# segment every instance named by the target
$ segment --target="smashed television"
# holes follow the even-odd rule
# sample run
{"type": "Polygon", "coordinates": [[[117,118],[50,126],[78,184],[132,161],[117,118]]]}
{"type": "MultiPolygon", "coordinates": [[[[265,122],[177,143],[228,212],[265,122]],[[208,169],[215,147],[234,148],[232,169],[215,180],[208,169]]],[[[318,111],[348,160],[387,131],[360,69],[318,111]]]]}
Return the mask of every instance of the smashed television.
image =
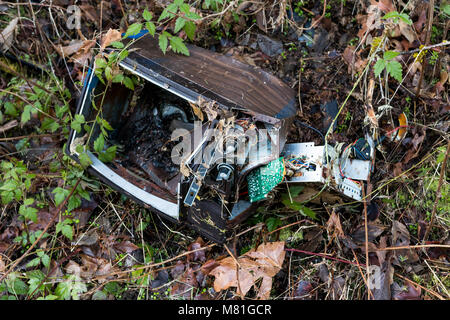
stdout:
{"type": "Polygon", "coordinates": [[[117,145],[117,153],[114,161],[104,162],[93,152],[88,152],[91,163],[88,170],[104,182],[154,212],[169,220],[187,224],[205,237],[216,242],[224,242],[228,231],[251,215],[280,183],[304,183],[325,185],[351,199],[361,200],[362,181],[367,179],[370,169],[371,148],[366,145],[355,155],[347,146],[315,146],[313,142],[286,143],[286,137],[296,115],[296,92],[279,79],[259,68],[242,63],[230,57],[194,46],[188,45],[190,56],[183,56],[168,52],[164,55],[152,37],[144,36],[134,40],[129,49],[130,54],[118,66],[138,79],[135,89],[131,90],[117,82],[106,88],[93,71],[88,73],[76,111],[95,127],[89,135],[83,128],[80,132],[71,131],[65,152],[75,160],[79,160],[77,145],[92,144],[101,131],[95,120],[99,111],[112,128],[107,137],[105,147],[117,145]]]}

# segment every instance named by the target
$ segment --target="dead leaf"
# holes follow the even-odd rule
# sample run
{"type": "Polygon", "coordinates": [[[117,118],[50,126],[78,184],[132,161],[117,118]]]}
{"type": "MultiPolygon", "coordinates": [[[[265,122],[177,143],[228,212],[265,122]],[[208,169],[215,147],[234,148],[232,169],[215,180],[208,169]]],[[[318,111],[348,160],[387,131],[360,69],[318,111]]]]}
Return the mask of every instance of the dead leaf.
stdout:
{"type": "Polygon", "coordinates": [[[337,237],[341,238],[345,236],[345,234],[342,228],[339,215],[337,215],[334,209],[326,225],[327,231],[330,234],[336,235],[337,237]]]}
{"type": "Polygon", "coordinates": [[[392,295],[393,300],[421,300],[421,288],[418,286],[416,289],[411,283],[407,282],[405,286],[400,286],[396,283],[393,284],[393,297],[392,295]]]}
{"type": "Polygon", "coordinates": [[[11,246],[12,245],[8,243],[3,241],[0,241],[0,253],[2,253],[6,251],[11,246]]]}
{"type": "Polygon", "coordinates": [[[66,273],[70,274],[74,274],[84,279],[92,279],[94,276],[99,282],[103,282],[110,278],[108,275],[117,271],[112,265],[110,261],[106,259],[100,258],[95,258],[81,253],[81,265],[71,259],[66,265],[65,268],[66,273]]]}
{"type": "Polygon", "coordinates": [[[80,48],[76,53],[72,55],[70,60],[75,62],[81,65],[86,65],[87,67],[89,61],[92,57],[92,55],[91,48],[95,45],[95,41],[93,40],[86,40],[80,48]]]}
{"type": "Polygon", "coordinates": [[[97,25],[100,19],[99,18],[98,12],[96,8],[94,6],[86,4],[79,6],[83,12],[85,17],[86,17],[90,20],[95,24],[97,25]]]}
{"type": "Polygon", "coordinates": [[[102,38],[101,45],[101,52],[113,42],[121,40],[122,36],[120,31],[118,30],[112,29],[110,28],[107,32],[102,38]]]}
{"type": "Polygon", "coordinates": [[[421,10],[420,13],[418,20],[413,24],[416,31],[416,32],[420,34],[427,20],[427,16],[428,4],[425,9],[426,10],[421,10]]]}
{"type": "Polygon", "coordinates": [[[268,299],[270,295],[270,290],[272,286],[272,279],[281,269],[285,257],[284,242],[274,242],[260,245],[257,249],[253,249],[235,260],[233,257],[228,257],[219,261],[219,266],[213,269],[209,274],[215,276],[214,289],[216,292],[233,287],[237,287],[237,293],[244,296],[247,294],[251,287],[255,285],[256,281],[262,278],[262,282],[258,292],[258,299],[268,299]]]}
{"type": "Polygon", "coordinates": [[[174,268],[172,268],[171,273],[172,277],[175,279],[182,275],[184,272],[185,268],[185,264],[180,260],[178,260],[174,268]]]}
{"type": "Polygon", "coordinates": [[[367,59],[361,59],[359,53],[355,53],[355,47],[353,46],[348,46],[344,51],[342,56],[345,62],[347,63],[348,67],[348,73],[352,74],[356,72],[360,72],[365,66],[367,62],[367,59]]]}
{"type": "Polygon", "coordinates": [[[406,226],[398,221],[394,221],[392,227],[393,245],[396,246],[405,246],[409,245],[410,241],[410,235],[408,230],[406,226]]]}
{"type": "Polygon", "coordinates": [[[10,21],[8,25],[0,34],[0,45],[1,50],[5,52],[9,50],[12,45],[15,33],[19,19],[18,16],[10,21]]]}
{"type": "Polygon", "coordinates": [[[412,44],[417,37],[416,34],[413,29],[411,25],[409,25],[401,19],[400,18],[399,25],[400,31],[403,36],[412,44]]]}
{"type": "Polygon", "coordinates": [[[68,57],[80,50],[84,43],[84,41],[80,40],[73,40],[75,41],[71,41],[69,45],[65,46],[60,46],[58,52],[64,57],[68,57]]]}
{"type": "Polygon", "coordinates": [[[294,292],[294,296],[293,299],[298,300],[309,300],[310,298],[310,292],[311,292],[313,288],[312,284],[308,281],[302,280],[301,279],[298,283],[296,288],[294,292]]]}
{"type": "Polygon", "coordinates": [[[137,246],[129,241],[122,241],[117,243],[112,246],[119,251],[123,252],[124,253],[130,253],[140,248],[137,246]]]}
{"type": "Polygon", "coordinates": [[[196,103],[202,111],[206,113],[207,116],[209,121],[213,121],[217,116],[218,115],[216,102],[211,100],[212,101],[208,101],[203,98],[201,97],[203,96],[199,96],[199,98],[197,102],[196,103]]]}
{"type": "MultiPolygon", "coordinates": [[[[357,16],[357,20],[362,26],[358,33],[358,36],[364,44],[365,38],[369,32],[375,29],[379,29],[382,25],[381,18],[383,14],[383,9],[376,5],[370,5],[367,9],[367,16],[360,16],[362,15],[357,16]]],[[[381,1],[380,1],[382,8],[383,7],[381,1]]]]}
{"type": "Polygon", "coordinates": [[[6,269],[5,263],[4,262],[2,256],[0,256],[0,272],[4,272],[6,269]]]}
{"type": "Polygon", "coordinates": [[[369,282],[374,285],[371,291],[373,295],[374,300],[391,300],[391,288],[392,278],[394,270],[389,258],[382,264],[380,269],[372,269],[373,271],[369,278],[369,282]]]}
{"type": "Polygon", "coordinates": [[[209,274],[211,270],[212,270],[218,266],[219,264],[216,260],[212,259],[211,259],[207,261],[201,266],[201,269],[204,274],[209,274]]]}
{"type": "Polygon", "coordinates": [[[203,122],[204,118],[203,113],[199,107],[192,103],[190,103],[191,108],[192,108],[194,113],[199,119],[199,120],[203,122]]]}
{"type": "MultiPolygon", "coordinates": [[[[373,224],[369,224],[367,228],[368,230],[368,240],[369,242],[373,242],[376,238],[382,234],[384,230],[384,227],[379,225],[373,224]]],[[[364,243],[365,241],[365,226],[361,225],[357,230],[353,232],[350,236],[353,240],[357,242],[364,243]]]]}
{"type": "Polygon", "coordinates": [[[371,5],[375,5],[376,6],[384,12],[387,13],[393,11],[395,11],[395,7],[392,2],[391,0],[382,0],[378,1],[374,0],[371,0],[371,5]]]}
{"type": "Polygon", "coordinates": [[[402,162],[398,162],[394,164],[394,166],[393,173],[395,177],[396,177],[402,174],[403,170],[403,166],[402,162]]]}
{"type": "Polygon", "coordinates": [[[194,271],[192,268],[188,268],[183,274],[174,286],[172,286],[171,290],[171,294],[180,299],[191,299],[192,297],[193,290],[198,286],[198,283],[196,279],[194,271]]]}
{"type": "Polygon", "coordinates": [[[1,126],[0,127],[0,133],[3,133],[17,126],[18,125],[18,121],[16,120],[12,120],[1,126]]]}
{"type": "Polygon", "coordinates": [[[32,231],[43,230],[49,223],[54,224],[54,221],[52,221],[53,216],[54,215],[49,212],[44,210],[42,211],[37,212],[37,222],[35,223],[31,222],[28,226],[29,230],[32,231]]]}
{"type": "Polygon", "coordinates": [[[86,246],[90,246],[96,244],[99,238],[99,236],[96,230],[97,229],[92,229],[82,234],[77,240],[72,243],[72,245],[86,246]]]}
{"type": "MultiPolygon", "coordinates": [[[[202,262],[206,260],[205,254],[205,250],[200,250],[189,254],[187,258],[189,262],[190,261],[202,261],[202,262]]],[[[200,237],[198,237],[196,241],[188,246],[188,251],[196,250],[201,248],[204,246],[204,242],[202,238],[200,237]]]]}
{"type": "MultiPolygon", "coordinates": [[[[410,243],[410,234],[406,226],[398,221],[394,221],[392,227],[391,231],[392,235],[392,242],[393,246],[408,246],[410,243]]],[[[405,262],[412,263],[416,262],[420,259],[417,254],[414,250],[410,249],[404,249],[400,250],[395,250],[394,257],[397,259],[401,257],[404,259],[400,259],[405,262]]]]}
{"type": "Polygon", "coordinates": [[[366,104],[366,114],[370,121],[373,127],[378,128],[378,120],[375,114],[374,110],[372,106],[367,106],[366,104]]]}
{"type": "Polygon", "coordinates": [[[331,298],[334,300],[339,300],[342,294],[345,283],[345,279],[341,276],[339,276],[339,275],[335,277],[331,275],[325,263],[321,263],[319,266],[319,269],[318,273],[319,277],[331,290],[331,298]]]}

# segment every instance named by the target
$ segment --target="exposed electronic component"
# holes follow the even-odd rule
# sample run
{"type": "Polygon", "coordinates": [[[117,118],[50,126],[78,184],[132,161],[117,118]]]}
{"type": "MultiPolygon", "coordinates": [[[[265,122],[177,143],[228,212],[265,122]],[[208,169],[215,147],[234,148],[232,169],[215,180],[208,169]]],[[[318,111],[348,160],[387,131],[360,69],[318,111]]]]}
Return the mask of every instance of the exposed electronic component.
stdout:
{"type": "Polygon", "coordinates": [[[266,198],[268,193],[277,185],[282,182],[285,172],[284,159],[281,157],[277,159],[270,162],[266,165],[260,167],[254,170],[248,174],[247,179],[250,202],[255,202],[266,198]]]}

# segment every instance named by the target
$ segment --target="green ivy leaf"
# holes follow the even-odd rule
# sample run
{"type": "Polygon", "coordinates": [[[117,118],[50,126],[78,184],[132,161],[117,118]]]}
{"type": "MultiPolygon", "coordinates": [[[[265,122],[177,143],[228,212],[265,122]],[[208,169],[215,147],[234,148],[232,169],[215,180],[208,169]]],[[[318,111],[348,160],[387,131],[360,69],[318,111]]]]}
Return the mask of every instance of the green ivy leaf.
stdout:
{"type": "Polygon", "coordinates": [[[8,191],[12,191],[16,189],[17,188],[17,184],[16,182],[12,180],[9,180],[3,184],[0,188],[0,190],[8,191]]]}
{"type": "Polygon", "coordinates": [[[313,219],[317,219],[316,214],[314,211],[308,208],[302,204],[298,202],[294,201],[291,202],[291,200],[287,193],[283,194],[282,195],[282,203],[287,207],[293,210],[298,211],[302,214],[309,217],[313,219]]]}
{"type": "Polygon", "coordinates": [[[73,239],[73,229],[71,225],[66,224],[62,226],[61,230],[62,234],[70,240],[72,241],[73,239]]]}
{"type": "Polygon", "coordinates": [[[406,23],[409,25],[413,24],[412,23],[412,21],[409,16],[405,13],[400,13],[399,15],[400,19],[401,19],[406,23]]]}
{"type": "Polygon", "coordinates": [[[99,134],[99,135],[95,141],[94,142],[94,150],[100,153],[103,150],[104,146],[104,141],[105,143],[104,136],[101,134],[99,134]]]}
{"type": "Polygon", "coordinates": [[[118,57],[119,61],[120,61],[124,60],[127,56],[128,58],[129,52],[129,51],[125,49],[126,50],[122,50],[119,55],[118,57]]]}
{"type": "Polygon", "coordinates": [[[33,109],[32,105],[29,104],[25,106],[21,116],[21,123],[24,124],[30,120],[31,118],[31,112],[33,109]]]}
{"type": "Polygon", "coordinates": [[[166,34],[164,33],[160,35],[159,36],[159,46],[163,53],[165,54],[167,50],[168,44],[168,38],[166,34]]]}
{"type": "Polygon", "coordinates": [[[68,204],[67,210],[70,212],[75,209],[78,208],[81,204],[81,198],[76,195],[74,195],[69,199],[68,204]]]}
{"type": "Polygon", "coordinates": [[[105,128],[110,131],[113,130],[113,129],[107,120],[106,120],[102,118],[101,119],[101,125],[105,128]]]}
{"type": "Polygon", "coordinates": [[[175,14],[178,10],[178,5],[175,3],[171,3],[165,8],[158,19],[158,23],[159,22],[167,18],[171,18],[175,17],[175,14]]]}
{"type": "Polygon", "coordinates": [[[62,188],[60,187],[56,187],[52,192],[55,196],[55,205],[57,206],[63,202],[68,195],[69,195],[70,191],[62,188]]]}
{"type": "Polygon", "coordinates": [[[401,64],[397,61],[389,61],[386,66],[386,70],[387,70],[390,76],[391,76],[399,82],[403,81],[402,80],[402,68],[401,64]]]}
{"type": "Polygon", "coordinates": [[[142,29],[142,24],[140,23],[132,23],[128,28],[124,36],[124,38],[126,38],[130,36],[137,35],[142,29]]]}
{"type": "Polygon", "coordinates": [[[11,294],[23,295],[27,294],[28,290],[28,287],[25,282],[17,278],[9,285],[8,286],[8,292],[11,294]]]}
{"type": "Polygon", "coordinates": [[[44,118],[41,125],[41,130],[50,130],[51,133],[55,132],[58,128],[59,130],[60,125],[54,120],[50,118],[44,118]]]}
{"type": "Polygon", "coordinates": [[[124,44],[122,42],[118,41],[113,41],[115,42],[111,42],[110,45],[111,46],[117,49],[122,49],[124,48],[124,44]]]}
{"type": "Polygon", "coordinates": [[[105,76],[108,81],[111,81],[112,79],[112,71],[111,67],[107,66],[105,69],[105,76]]]}
{"type": "Polygon", "coordinates": [[[181,38],[174,36],[170,38],[170,42],[172,50],[177,53],[181,53],[187,56],[189,56],[189,52],[186,46],[181,38]]]}
{"type": "Polygon", "coordinates": [[[266,222],[265,221],[268,231],[271,232],[275,230],[275,229],[282,225],[282,221],[277,217],[271,217],[267,219],[266,222]]]}
{"type": "Polygon", "coordinates": [[[58,284],[55,290],[55,293],[60,299],[65,300],[69,300],[71,296],[72,282],[70,281],[63,281],[58,284]]]}
{"type": "Polygon", "coordinates": [[[18,113],[14,105],[10,102],[5,102],[4,106],[5,110],[5,113],[10,116],[15,117],[19,114],[18,113]]]}
{"type": "Polygon", "coordinates": [[[97,58],[95,61],[96,68],[104,69],[107,65],[107,63],[105,59],[103,58],[97,58]]]}
{"type": "Polygon", "coordinates": [[[146,28],[149,32],[150,35],[154,36],[156,31],[156,27],[154,23],[149,21],[147,22],[146,23],[146,28]]]}
{"type": "Polygon", "coordinates": [[[26,267],[30,268],[31,267],[35,267],[39,265],[41,260],[39,257],[37,257],[31,260],[31,261],[27,263],[26,267]]]}
{"type": "Polygon", "coordinates": [[[83,152],[79,154],[79,159],[80,163],[83,168],[86,168],[92,164],[92,161],[89,156],[86,152],[83,152]]]}
{"type": "Polygon", "coordinates": [[[125,77],[123,80],[124,85],[129,89],[132,90],[134,90],[134,84],[131,78],[129,77],[125,77]]]}
{"type": "Polygon", "coordinates": [[[124,75],[122,73],[118,73],[120,74],[115,75],[112,80],[113,83],[121,83],[124,79],[124,75]]]}
{"type": "Polygon", "coordinates": [[[384,69],[386,64],[385,60],[381,59],[380,59],[375,63],[374,68],[374,75],[378,77],[384,69]]]}
{"type": "Polygon", "coordinates": [[[72,120],[71,124],[71,128],[77,132],[78,133],[82,132],[81,131],[81,125],[85,123],[85,120],[84,115],[80,114],[76,114],[74,120],[72,120]]]}
{"type": "Polygon", "coordinates": [[[383,59],[386,60],[390,60],[398,56],[401,53],[394,51],[385,51],[383,54],[383,59]]]}
{"type": "Polygon", "coordinates": [[[197,20],[201,18],[201,16],[200,16],[194,12],[189,12],[191,11],[187,12],[185,15],[187,19],[188,18],[192,20],[197,20]]]}
{"type": "Polygon", "coordinates": [[[49,267],[50,263],[50,257],[48,255],[44,254],[43,254],[41,258],[41,261],[43,265],[47,268],[49,267]]]}
{"type": "Polygon", "coordinates": [[[184,13],[186,14],[190,12],[190,8],[189,4],[185,3],[184,3],[180,5],[179,8],[180,12],[184,13]]]}
{"type": "Polygon", "coordinates": [[[174,33],[178,33],[184,26],[186,22],[186,20],[184,18],[180,17],[179,16],[176,20],[174,29],[174,33]]]}
{"type": "Polygon", "coordinates": [[[107,162],[111,162],[115,157],[117,146],[111,146],[103,152],[99,153],[99,160],[106,163],[107,162]]]}
{"type": "Polygon", "coordinates": [[[196,29],[196,26],[194,22],[190,21],[186,21],[186,22],[183,29],[185,32],[188,38],[192,41],[194,40],[195,33],[196,29]]]}
{"type": "Polygon", "coordinates": [[[152,13],[147,10],[147,9],[146,7],[143,13],[143,17],[146,21],[150,21],[152,18],[152,13]]]}

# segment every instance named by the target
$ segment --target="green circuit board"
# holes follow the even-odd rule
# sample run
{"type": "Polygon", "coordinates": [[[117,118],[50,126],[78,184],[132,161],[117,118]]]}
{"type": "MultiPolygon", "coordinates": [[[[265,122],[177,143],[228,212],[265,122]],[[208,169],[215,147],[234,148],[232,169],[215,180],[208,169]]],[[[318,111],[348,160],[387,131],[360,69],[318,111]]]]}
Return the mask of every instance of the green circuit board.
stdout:
{"type": "Polygon", "coordinates": [[[285,169],[283,157],[281,157],[270,162],[266,165],[258,168],[249,173],[247,177],[248,189],[249,196],[250,198],[250,202],[254,202],[265,199],[270,191],[274,189],[278,184],[282,182],[285,173],[285,169]]]}

